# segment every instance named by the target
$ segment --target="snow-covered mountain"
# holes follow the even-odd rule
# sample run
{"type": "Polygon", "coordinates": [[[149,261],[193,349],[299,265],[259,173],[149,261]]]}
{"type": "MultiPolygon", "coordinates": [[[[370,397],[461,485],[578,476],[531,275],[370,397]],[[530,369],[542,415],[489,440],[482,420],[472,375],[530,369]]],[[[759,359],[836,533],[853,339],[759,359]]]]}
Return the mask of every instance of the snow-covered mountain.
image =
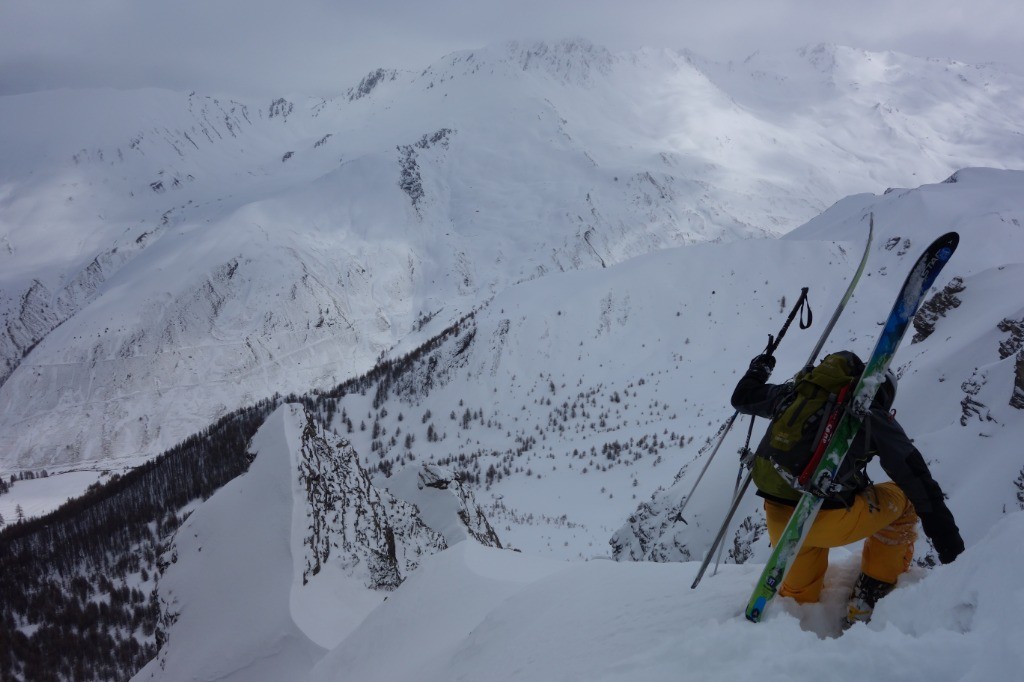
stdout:
{"type": "Polygon", "coordinates": [[[59,474],[18,482],[0,498],[0,512],[9,522],[17,505],[39,514],[100,475],[60,474],[67,467],[123,468],[189,436],[161,457],[109,481],[58,513],[0,534],[4,627],[17,665],[110,671],[100,679],[141,679],[680,679],[743,678],[754,660],[775,660],[759,679],[809,678],[823,648],[852,679],[899,669],[901,679],[1008,678],[1019,668],[1019,600],[1009,568],[1020,564],[1024,477],[1019,451],[1024,424],[1024,172],[1004,169],[1021,159],[1020,82],[991,69],[827,47],[718,65],[686,53],[648,50],[622,56],[580,43],[503,47],[453,56],[419,74],[378,72],[333,102],[260,106],[160,93],[55,93],[3,100],[0,117],[23,122],[13,161],[0,159],[3,289],[9,374],[0,389],[0,451],[5,473],[44,465],[59,474]],[[800,368],[859,259],[871,213],[877,226],[867,271],[825,350],[869,351],[897,288],[920,249],[943,231],[958,230],[961,244],[895,360],[902,377],[895,407],[946,491],[969,548],[954,565],[927,570],[929,547],[871,623],[828,642],[856,570],[856,551],[837,551],[822,605],[799,607],[781,598],[759,627],[744,623],[740,612],[768,548],[756,498],[747,499],[730,534],[725,567],[693,593],[687,589],[730,500],[744,429],[737,429],[713,463],[680,523],[674,513],[705,460],[700,448],[732,412],[727,399],[747,363],[778,330],[801,287],[808,287],[817,322],[808,332],[792,328],[778,351],[777,379],[800,368]],[[119,100],[76,163],[61,151],[80,133],[68,120],[119,100]],[[134,148],[120,136],[149,120],[134,148]]]}
{"type": "MultiPolygon", "coordinates": [[[[901,679],[952,680],[983,674],[1006,676],[1018,665],[1015,578],[1024,495],[1019,446],[1024,422],[1015,403],[1024,387],[1024,352],[1018,332],[1024,307],[1017,293],[1024,284],[1024,173],[970,168],[937,185],[848,198],[784,238],[689,246],[644,256],[604,270],[567,273],[513,286],[443,336],[345,389],[316,397],[318,415],[382,472],[421,459],[462,469],[502,538],[524,553],[487,551],[468,539],[424,562],[392,595],[327,645],[316,634],[334,632],[319,613],[349,614],[354,598],[336,560],[314,593],[299,605],[301,570],[287,562],[252,574],[277,581],[275,600],[289,590],[290,608],[273,608],[274,599],[255,600],[274,617],[250,618],[247,611],[205,596],[220,593],[216,582],[192,576],[192,620],[170,624],[163,656],[168,673],[153,662],[138,679],[173,679],[192,675],[247,679],[334,679],[341,675],[361,680],[553,678],[664,679],[732,679],[786,647],[788,659],[758,673],[763,679],[810,679],[822,650],[850,664],[850,679],[865,672],[852,664],[869,648],[877,676],[900,664],[901,679]],[[822,604],[802,607],[781,598],[760,626],[745,624],[741,611],[767,550],[758,503],[751,494],[736,522],[725,567],[692,592],[687,588],[730,499],[742,434],[735,435],[709,470],[682,524],[670,512],[702,463],[697,449],[730,412],[726,401],[736,378],[789,311],[781,298],[807,284],[819,320],[839,297],[860,254],[870,212],[878,229],[865,276],[826,349],[869,350],[896,288],[919,249],[940,233],[955,228],[963,239],[928,309],[896,358],[902,379],[895,407],[944,487],[969,549],[954,565],[927,570],[928,542],[919,542],[919,563],[883,603],[870,627],[857,627],[832,643],[859,560],[856,548],[835,551],[822,604]],[[649,538],[631,558],[666,562],[602,561],[614,530],[618,548],[630,532],[649,538]],[[218,602],[228,618],[262,623],[231,642],[216,634],[241,628],[206,614],[218,602]],[[255,652],[278,652],[257,664],[255,652]]],[[[816,336],[793,329],[780,347],[778,373],[800,368],[816,336]]],[[[225,565],[179,530],[176,548],[211,567],[225,565]]],[[[409,490],[409,469],[375,485],[409,490]]],[[[232,519],[240,512],[227,487],[218,497],[232,519]]],[[[173,568],[158,589],[163,596],[177,584],[173,568]]],[[[225,541],[222,552],[236,557],[234,545],[225,541]]]]}
{"type": "Polygon", "coordinates": [[[370,368],[397,343],[416,344],[510,285],[554,272],[607,266],[669,247],[785,233],[847,194],[940,180],[962,166],[1003,167],[1024,156],[1020,77],[983,67],[824,45],[785,55],[754,54],[743,62],[711,63],[692,53],[650,49],[620,55],[578,40],[554,44],[512,44],[452,55],[416,73],[379,70],[332,100],[283,99],[257,103],[159,91],[52,92],[2,98],[0,107],[0,310],[0,472],[99,468],[143,462],[233,409],[268,396],[330,387],[370,368]]]}
{"type": "Polygon", "coordinates": [[[254,464],[245,475],[231,482],[188,518],[178,531],[172,551],[176,559],[161,576],[160,595],[169,631],[160,655],[138,674],[137,679],[290,679],[344,639],[383,598],[387,589],[393,589],[428,556],[447,548],[449,539],[458,542],[474,536],[474,544],[501,545],[479,514],[470,492],[452,486],[437,468],[411,467],[403,475],[412,503],[373,487],[348,447],[331,443],[299,405],[278,408],[253,439],[254,464]],[[252,659],[264,660],[253,673],[252,659]],[[225,632],[234,643],[225,649],[225,632]]]}

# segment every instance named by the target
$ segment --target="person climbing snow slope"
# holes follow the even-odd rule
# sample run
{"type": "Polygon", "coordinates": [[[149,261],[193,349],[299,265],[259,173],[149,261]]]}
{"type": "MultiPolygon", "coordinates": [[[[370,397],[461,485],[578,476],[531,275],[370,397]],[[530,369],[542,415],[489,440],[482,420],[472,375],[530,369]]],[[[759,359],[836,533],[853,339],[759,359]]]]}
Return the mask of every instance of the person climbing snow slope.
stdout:
{"type": "MultiPolygon", "coordinates": [[[[911,566],[919,521],[942,563],[952,562],[964,549],[964,543],[942,490],[932,476],[923,457],[897,421],[893,409],[898,379],[890,370],[875,397],[863,428],[858,433],[836,478],[837,484],[826,499],[778,593],[802,603],[819,601],[828,563],[829,549],[864,540],[860,573],[849,602],[844,625],[868,621],[878,600],[892,590],[899,576],[911,566]],[[874,456],[892,481],[875,484],[867,477],[866,465],[874,456]]],[[[731,404],[739,412],[773,420],[755,453],[752,479],[764,503],[768,532],[773,545],[779,539],[801,494],[793,462],[780,463],[787,457],[808,461],[830,411],[842,409],[823,376],[833,374],[834,386],[857,380],[865,365],[853,352],[844,351],[826,356],[817,367],[804,369],[791,381],[781,384],[767,383],[776,361],[771,355],[756,356],[734,390],[731,404]],[[780,452],[780,442],[792,450],[788,453],[780,452]]]]}

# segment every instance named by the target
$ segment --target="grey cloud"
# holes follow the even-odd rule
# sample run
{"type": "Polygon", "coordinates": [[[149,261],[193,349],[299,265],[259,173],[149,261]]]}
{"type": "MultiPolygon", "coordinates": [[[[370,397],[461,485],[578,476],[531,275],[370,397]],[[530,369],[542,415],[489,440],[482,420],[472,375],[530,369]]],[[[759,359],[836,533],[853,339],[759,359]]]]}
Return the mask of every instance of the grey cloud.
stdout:
{"type": "Polygon", "coordinates": [[[434,0],[381,0],[374,2],[311,0],[182,0],[160,3],[137,0],[108,0],[102,3],[73,0],[6,0],[0,11],[0,94],[63,87],[160,87],[239,95],[332,94],[342,91],[375,67],[422,68],[449,52],[514,39],[583,37],[618,51],[647,46],[691,49],[713,58],[742,58],[757,49],[789,48],[816,42],[831,42],[874,50],[888,49],[973,62],[1000,61],[1024,71],[1024,47],[1018,37],[1024,28],[1024,4],[1002,0],[974,0],[968,6],[957,0],[862,0],[856,3],[825,0],[724,0],[698,3],[675,0],[544,0],[434,0]]]}

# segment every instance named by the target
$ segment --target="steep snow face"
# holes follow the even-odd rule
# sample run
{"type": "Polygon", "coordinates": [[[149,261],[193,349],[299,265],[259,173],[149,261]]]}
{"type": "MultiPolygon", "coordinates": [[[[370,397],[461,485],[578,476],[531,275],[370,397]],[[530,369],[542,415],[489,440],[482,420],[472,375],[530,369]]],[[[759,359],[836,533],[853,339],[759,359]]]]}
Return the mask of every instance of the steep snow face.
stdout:
{"type": "MultiPolygon", "coordinates": [[[[230,483],[194,511],[177,533],[166,557],[169,565],[159,582],[166,642],[158,656],[135,679],[174,680],[204,678],[248,680],[291,680],[347,634],[428,556],[449,547],[447,537],[427,524],[442,526],[449,538],[474,544],[487,524],[468,493],[453,483],[450,489],[435,488],[435,496],[416,496],[416,505],[373,486],[348,444],[325,435],[299,405],[285,405],[270,416],[251,443],[255,457],[249,471],[230,483]],[[473,526],[464,525],[469,507],[474,508],[473,526]]],[[[419,468],[423,479],[436,482],[451,474],[439,468],[419,468]]],[[[501,545],[492,531],[491,544],[501,545]]]]}
{"type": "Polygon", "coordinates": [[[170,565],[160,580],[160,593],[168,624],[167,639],[158,657],[136,675],[136,680],[210,679],[267,681],[284,679],[309,668],[324,652],[299,629],[290,613],[289,598],[296,581],[293,565],[296,546],[292,539],[295,467],[291,452],[300,435],[300,414],[293,409],[281,408],[268,421],[252,442],[257,455],[248,473],[236,478],[199,507],[176,533],[170,565]]]}
{"type": "Polygon", "coordinates": [[[1024,154],[1017,120],[1023,88],[1015,76],[969,66],[828,47],[780,57],[757,56],[741,64],[710,64],[691,54],[651,49],[622,55],[580,41],[550,44],[518,43],[452,55],[416,74],[378,70],[335,100],[247,103],[165,92],[54,92],[4,98],[0,111],[0,325],[0,472],[45,466],[53,470],[146,459],[239,405],[273,394],[328,387],[371,367],[397,341],[421,341],[510,284],[560,271],[607,266],[670,246],[785,233],[843,195],[942,177],[965,165],[1000,166],[1024,154]]]}

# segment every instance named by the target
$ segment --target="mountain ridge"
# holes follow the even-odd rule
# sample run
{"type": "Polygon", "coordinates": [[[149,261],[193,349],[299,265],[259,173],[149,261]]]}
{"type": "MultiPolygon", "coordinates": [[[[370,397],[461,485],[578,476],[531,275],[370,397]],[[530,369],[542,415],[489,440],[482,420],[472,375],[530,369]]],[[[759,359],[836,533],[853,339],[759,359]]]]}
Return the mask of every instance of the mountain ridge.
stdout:
{"type": "MultiPolygon", "coordinates": [[[[618,55],[582,40],[559,43],[514,43],[450,55],[421,72],[378,71],[335,100],[274,100],[257,105],[225,99],[160,92],[48,93],[5,99],[5,143],[16,140],[20,121],[39,120],[38,132],[10,148],[25,150],[45,139],[48,157],[12,153],[2,165],[3,272],[0,404],[5,406],[0,469],[94,467],[113,458],[142,462],[226,411],[273,394],[324,388],[364,371],[425,319],[442,328],[512,283],[568,269],[599,267],[675,245],[781,233],[842,196],[843,186],[958,168],[927,151],[910,162],[882,162],[828,142],[820,125],[807,119],[790,132],[738,105],[740,84],[723,89],[691,53],[650,50],[618,55]],[[92,109],[122,103],[92,143],[73,142],[93,134],[92,109]],[[37,442],[37,433],[50,433],[64,451],[37,442]],[[55,117],[39,116],[33,101],[47,101],[55,117]],[[152,123],[125,128],[134,116],[152,123]],[[55,129],[42,126],[48,120],[68,121],[55,129]]],[[[982,118],[993,142],[989,149],[949,138],[947,146],[982,164],[1020,142],[1005,120],[982,118]]],[[[934,81],[939,64],[900,57],[934,81]]],[[[916,135],[889,125],[887,134],[916,135]]]]}
{"type": "MultiPolygon", "coordinates": [[[[532,605],[557,593],[565,614],[594,614],[602,587],[659,576],[681,601],[732,629],[747,589],[767,548],[756,498],[743,504],[722,575],[690,599],[679,592],[721,519],[737,472],[731,440],[710,469],[682,524],[666,511],[702,463],[698,449],[727,411],[728,394],[746,363],[787,313],[786,298],[807,283],[817,312],[841,294],[862,247],[869,215],[875,214],[877,236],[863,280],[826,349],[869,347],[905,269],[933,234],[956,228],[962,244],[938,286],[960,303],[936,308],[931,335],[896,355],[901,382],[895,406],[944,489],[968,545],[963,564],[927,572],[933,553],[927,542],[918,542],[917,565],[893,598],[909,611],[879,609],[879,628],[897,622],[902,629],[939,636],[952,623],[968,634],[1004,620],[963,581],[983,565],[993,594],[1008,579],[990,559],[1014,551],[987,537],[995,526],[1006,539],[1019,534],[1021,420],[1013,399],[1021,351],[1006,320],[1024,319],[1020,301],[1004,294],[1022,288],[1024,172],[968,168],[944,183],[848,198],[785,238],[698,244],[659,251],[608,266],[561,273],[512,286],[406,356],[385,358],[367,375],[331,390],[276,400],[297,403],[266,420],[280,402],[225,418],[216,430],[188,445],[189,469],[226,462],[247,463],[246,434],[261,420],[272,440],[286,437],[275,425],[291,409],[293,445],[258,449],[255,477],[243,472],[217,491],[214,506],[191,499],[180,509],[162,510],[154,522],[135,521],[151,541],[121,555],[108,550],[125,532],[125,518],[101,519],[100,534],[83,538],[105,562],[126,562],[128,574],[107,588],[81,557],[36,566],[23,552],[0,553],[26,573],[10,590],[41,581],[49,609],[66,602],[70,614],[90,592],[120,595],[119,581],[128,584],[151,648],[162,642],[167,674],[153,661],[142,678],[244,669],[284,632],[299,631],[264,670],[318,679],[352,667],[385,677],[403,657],[363,657],[365,640],[396,623],[405,605],[444,602],[453,589],[463,598],[442,612],[451,618],[448,628],[380,645],[429,658],[438,679],[467,660],[439,661],[437,646],[471,646],[477,631],[496,660],[491,617],[507,621],[503,595],[523,593],[532,605]],[[289,451],[311,463],[334,441],[345,443],[338,464],[357,457],[360,489],[435,493],[430,467],[412,478],[408,468],[425,462],[453,470],[455,480],[475,494],[477,515],[518,553],[482,552],[471,532],[443,533],[455,543],[413,571],[385,604],[364,586],[352,591],[350,578],[373,564],[332,546],[350,537],[348,525],[331,523],[331,485],[323,485],[324,516],[293,515],[290,560],[252,561],[227,602],[214,597],[241,540],[262,548],[270,531],[236,501],[241,490],[280,526],[271,497],[294,509],[309,499],[300,474],[274,459],[289,451]],[[607,562],[615,529],[648,526],[634,511],[647,506],[663,532],[650,535],[671,551],[648,558],[670,563],[607,562]],[[210,608],[237,622],[240,614],[271,610],[258,627],[218,627],[210,608]],[[244,588],[273,578],[273,596],[255,600],[244,588]],[[560,575],[588,583],[582,592],[557,588],[560,575]],[[203,565],[220,578],[180,580],[203,565]],[[230,539],[213,545],[210,528],[228,528],[230,539]],[[156,568],[129,558],[164,556],[156,568]],[[314,558],[302,538],[320,536],[314,558]],[[964,602],[935,604],[939,592],[964,602]],[[298,430],[315,435],[298,447],[298,430]],[[320,571],[303,582],[319,558],[320,571]],[[60,575],[49,569],[70,560],[60,575]],[[202,656],[189,642],[203,641],[202,656]]],[[[818,642],[836,634],[837,613],[855,571],[852,553],[844,550],[830,576],[825,602],[806,609],[783,603],[765,626],[818,642]]],[[[370,556],[410,556],[424,537],[438,538],[450,521],[434,521],[428,534],[396,503],[394,553],[384,532],[368,533],[370,556]]],[[[32,534],[17,523],[3,535],[33,544],[72,531],[79,519],[39,519],[32,534]]],[[[778,350],[778,377],[800,366],[816,333],[792,331],[778,350]]],[[[17,617],[15,639],[33,652],[30,637],[48,638],[57,623],[17,617]]],[[[644,594],[631,618],[639,633],[665,633],[644,594]]],[[[319,465],[301,474],[318,489],[335,470],[319,465]]],[[[127,648],[133,638],[117,626],[102,631],[127,648]]],[[[162,501],[131,488],[127,494],[154,506],[162,501]]],[[[515,625],[497,630],[520,639],[527,631],[515,625]]],[[[623,676],[652,662],[646,658],[624,668],[623,676]]],[[[531,641],[530,652],[554,651],[531,641]]],[[[18,494],[21,481],[0,502],[18,494]]],[[[526,615],[513,608],[514,624],[526,615]]],[[[876,636],[866,629],[853,640],[876,636]]]]}

